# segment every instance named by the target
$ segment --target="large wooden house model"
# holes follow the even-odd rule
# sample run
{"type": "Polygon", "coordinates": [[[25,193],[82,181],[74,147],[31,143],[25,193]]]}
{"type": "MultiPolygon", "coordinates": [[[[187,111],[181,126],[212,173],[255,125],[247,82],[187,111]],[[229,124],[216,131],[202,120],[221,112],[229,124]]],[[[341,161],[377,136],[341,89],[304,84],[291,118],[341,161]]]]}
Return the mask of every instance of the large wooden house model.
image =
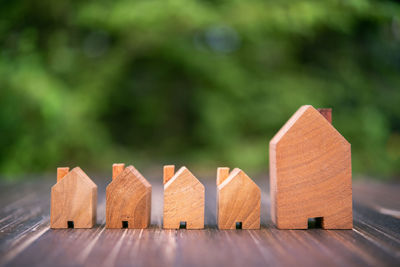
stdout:
{"type": "Polygon", "coordinates": [[[316,219],[322,222],[322,229],[351,229],[353,225],[352,220],[352,193],[351,144],[331,125],[331,114],[330,109],[324,109],[320,111],[307,104],[299,109],[270,141],[269,153],[270,157],[270,179],[271,211],[272,219],[279,229],[308,229],[308,219],[316,219]]]}

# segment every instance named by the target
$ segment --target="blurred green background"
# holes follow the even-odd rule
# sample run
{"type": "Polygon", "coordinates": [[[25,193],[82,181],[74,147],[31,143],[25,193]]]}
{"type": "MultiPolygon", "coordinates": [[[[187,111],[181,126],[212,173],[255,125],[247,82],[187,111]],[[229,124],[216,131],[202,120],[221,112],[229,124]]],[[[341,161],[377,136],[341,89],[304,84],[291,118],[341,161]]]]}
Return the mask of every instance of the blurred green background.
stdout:
{"type": "Polygon", "coordinates": [[[179,163],[215,171],[218,165],[237,166],[253,172],[268,170],[268,142],[293,113],[303,104],[333,108],[333,124],[352,144],[353,169],[355,174],[370,175],[377,178],[398,177],[400,173],[400,5],[394,1],[339,0],[273,1],[259,0],[237,1],[208,0],[76,1],[57,0],[23,1],[1,1],[0,12],[0,171],[3,178],[27,173],[54,172],[57,166],[80,166],[84,169],[111,172],[112,162],[133,163],[139,168],[171,163],[179,163]]]}

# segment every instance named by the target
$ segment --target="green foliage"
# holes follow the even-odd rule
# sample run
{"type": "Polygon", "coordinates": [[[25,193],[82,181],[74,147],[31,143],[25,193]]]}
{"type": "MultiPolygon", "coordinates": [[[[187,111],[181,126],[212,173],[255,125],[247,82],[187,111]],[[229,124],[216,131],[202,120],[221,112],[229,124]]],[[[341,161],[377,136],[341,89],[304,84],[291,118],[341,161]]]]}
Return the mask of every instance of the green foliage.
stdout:
{"type": "Polygon", "coordinates": [[[333,107],[334,126],[352,143],[354,172],[384,176],[400,174],[400,6],[392,1],[340,0],[272,1],[259,0],[243,1],[204,0],[80,1],[16,1],[3,2],[0,14],[0,172],[4,174],[26,173],[53,170],[60,165],[78,165],[99,170],[108,170],[112,162],[122,161],[135,164],[180,162],[213,168],[219,165],[238,166],[254,170],[265,169],[268,165],[268,142],[300,105],[309,104],[319,107],[333,107]]]}

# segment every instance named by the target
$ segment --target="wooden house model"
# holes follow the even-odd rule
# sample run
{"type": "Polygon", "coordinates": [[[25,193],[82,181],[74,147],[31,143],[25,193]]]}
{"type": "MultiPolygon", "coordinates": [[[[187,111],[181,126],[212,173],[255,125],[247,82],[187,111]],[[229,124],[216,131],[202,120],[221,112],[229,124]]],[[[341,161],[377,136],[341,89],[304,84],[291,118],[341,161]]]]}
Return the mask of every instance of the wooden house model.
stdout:
{"type": "Polygon", "coordinates": [[[166,229],[177,229],[181,228],[190,229],[204,229],[204,205],[205,193],[204,186],[199,181],[186,167],[182,167],[178,172],[174,173],[174,165],[169,165],[164,167],[164,199],[163,222],[163,227],[166,229]]]}
{"type": "Polygon", "coordinates": [[[236,168],[229,173],[229,168],[218,168],[217,173],[217,223],[219,229],[260,229],[260,215],[261,193],[259,187],[241,169],[236,168]]]}
{"type": "Polygon", "coordinates": [[[150,225],[151,209],[151,197],[152,187],[148,181],[133,166],[129,166],[125,168],[125,164],[114,164],[113,167],[112,182],[106,187],[106,228],[146,228],[150,225]]]}
{"type": "Polygon", "coordinates": [[[278,132],[270,142],[269,152],[270,158],[270,179],[271,211],[272,219],[279,229],[308,229],[308,219],[316,219],[321,221],[321,227],[325,229],[351,229],[353,225],[352,220],[352,196],[351,145],[331,124],[331,109],[317,110],[309,105],[301,107],[278,132]]]}
{"type": "Polygon", "coordinates": [[[57,182],[51,189],[51,205],[50,228],[91,228],[96,224],[97,202],[97,186],[78,166],[71,171],[67,167],[57,169],[57,182]]]}

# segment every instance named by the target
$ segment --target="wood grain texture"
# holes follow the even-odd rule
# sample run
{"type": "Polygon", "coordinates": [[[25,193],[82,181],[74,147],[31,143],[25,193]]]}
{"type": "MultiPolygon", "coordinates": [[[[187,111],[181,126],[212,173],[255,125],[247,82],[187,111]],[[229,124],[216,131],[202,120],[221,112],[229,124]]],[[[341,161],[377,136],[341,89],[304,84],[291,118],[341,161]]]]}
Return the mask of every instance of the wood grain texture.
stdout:
{"type": "Polygon", "coordinates": [[[229,170],[231,170],[227,167],[219,167],[217,170],[217,175],[216,184],[217,186],[221,184],[224,180],[228,178],[229,174],[229,170]]]}
{"type": "Polygon", "coordinates": [[[325,117],[328,121],[328,122],[332,124],[332,109],[330,108],[319,108],[317,109],[321,114],[321,115],[325,117]]]}
{"type": "MultiPolygon", "coordinates": [[[[141,173],[132,166],[128,166],[113,179],[106,189],[106,228],[146,228],[150,225],[151,207],[151,199],[152,187],[148,181],[141,175],[141,173]],[[127,225],[122,225],[125,221],[127,225]]],[[[116,169],[114,167],[118,165],[113,165],[113,166],[113,170],[119,172],[121,169],[119,164],[116,169]]]]}
{"type": "Polygon", "coordinates": [[[165,167],[164,165],[163,172],[163,183],[165,184],[174,176],[175,172],[175,166],[173,165],[166,165],[165,167]]]}
{"type": "Polygon", "coordinates": [[[125,168],[125,164],[123,163],[114,163],[112,166],[112,179],[114,179],[119,176],[119,175],[125,168]]]}
{"type": "Polygon", "coordinates": [[[70,168],[68,167],[60,167],[58,168],[57,169],[57,182],[58,182],[68,174],[70,168]]]}
{"type": "Polygon", "coordinates": [[[89,177],[78,167],[69,172],[51,188],[51,217],[50,224],[51,228],[68,228],[68,221],[73,222],[73,228],[90,228],[94,226],[96,222],[97,200],[97,187],[89,177]]]}
{"type": "Polygon", "coordinates": [[[280,229],[306,229],[308,218],[322,218],[322,228],[327,229],[349,229],[353,228],[352,205],[352,199],[351,146],[341,134],[315,109],[311,106],[302,106],[288,121],[270,142],[270,174],[271,208],[272,219],[280,229]]]}
{"type": "Polygon", "coordinates": [[[164,184],[164,199],[163,222],[163,227],[166,229],[180,229],[180,222],[186,222],[186,229],[204,229],[204,212],[205,192],[204,187],[198,180],[186,167],[182,167],[168,182],[164,184]]]}
{"type": "Polygon", "coordinates": [[[240,169],[236,168],[229,174],[227,178],[223,179],[225,177],[227,168],[219,168],[217,172],[217,181],[220,177],[217,189],[217,223],[219,229],[236,229],[236,223],[240,223],[242,229],[260,229],[260,214],[261,192],[258,186],[240,169]]]}
{"type": "Polygon", "coordinates": [[[23,180],[6,181],[0,179],[0,266],[37,266],[41,267],[56,266],[145,266],[230,266],[234,267],[275,266],[400,266],[400,219],[398,219],[400,198],[400,183],[393,181],[385,183],[359,178],[353,182],[354,214],[354,229],[343,231],[317,229],[301,230],[278,230],[271,221],[269,187],[266,172],[251,177],[261,188],[261,228],[257,230],[225,231],[217,229],[215,177],[204,175],[205,197],[205,230],[162,230],[163,196],[163,187],[160,170],[146,170],[146,178],[152,183],[152,209],[151,226],[146,229],[105,229],[106,186],[109,182],[110,175],[95,175],[99,193],[98,218],[97,225],[91,229],[67,229],[53,230],[49,229],[50,217],[49,191],[55,180],[45,176],[30,176],[23,180]]]}

